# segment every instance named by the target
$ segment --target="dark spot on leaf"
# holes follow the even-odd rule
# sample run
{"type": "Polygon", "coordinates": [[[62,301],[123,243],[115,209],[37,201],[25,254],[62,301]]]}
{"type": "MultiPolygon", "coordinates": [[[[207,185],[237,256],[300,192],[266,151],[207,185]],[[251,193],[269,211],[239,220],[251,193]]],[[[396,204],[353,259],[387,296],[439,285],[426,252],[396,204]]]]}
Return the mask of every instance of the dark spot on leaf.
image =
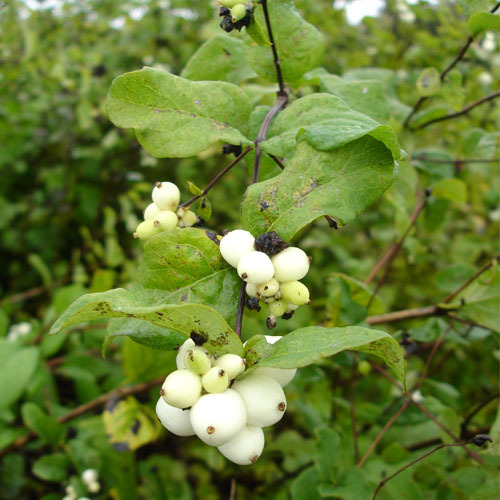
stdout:
{"type": "Polygon", "coordinates": [[[182,295],[181,300],[183,302],[187,300],[188,296],[188,294],[186,293],[182,295]]]}
{"type": "Polygon", "coordinates": [[[105,410],[111,412],[114,410],[119,403],[119,398],[116,396],[112,396],[107,402],[105,406],[105,410]]]}
{"type": "Polygon", "coordinates": [[[207,336],[196,332],[194,331],[192,331],[190,335],[190,337],[196,345],[200,346],[204,344],[207,340],[207,336]]]}
{"type": "Polygon", "coordinates": [[[131,428],[131,432],[136,436],[140,428],[141,424],[139,420],[137,419],[135,419],[133,424],[131,428]]]}
{"type": "Polygon", "coordinates": [[[119,452],[126,451],[130,450],[129,449],[129,447],[127,443],[125,442],[120,442],[116,443],[112,443],[114,449],[119,452]]]}
{"type": "Polygon", "coordinates": [[[265,210],[271,206],[269,204],[265,202],[261,202],[260,205],[261,208],[260,209],[261,212],[265,210]]]}
{"type": "Polygon", "coordinates": [[[220,245],[220,242],[215,232],[209,231],[205,231],[205,233],[209,239],[213,242],[218,245],[220,245]]]}

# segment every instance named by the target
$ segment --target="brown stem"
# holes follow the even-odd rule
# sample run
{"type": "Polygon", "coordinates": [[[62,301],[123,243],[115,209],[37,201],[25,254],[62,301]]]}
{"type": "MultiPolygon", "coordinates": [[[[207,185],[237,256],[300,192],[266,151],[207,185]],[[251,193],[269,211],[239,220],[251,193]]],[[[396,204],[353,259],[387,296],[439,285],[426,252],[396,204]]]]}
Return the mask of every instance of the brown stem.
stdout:
{"type": "Polygon", "coordinates": [[[231,478],[230,489],[229,500],[235,500],[236,488],[236,478],[232,477],[234,478],[231,478]]]}
{"type": "Polygon", "coordinates": [[[236,165],[251,151],[252,147],[250,146],[243,151],[228,165],[212,179],[209,183],[203,190],[201,194],[195,196],[189,200],[184,203],[179,206],[181,207],[188,207],[200,198],[206,195],[215,184],[230,170],[236,165]]]}
{"type": "MultiPolygon", "coordinates": [[[[57,422],[61,423],[65,423],[107,403],[110,399],[115,397],[120,398],[144,392],[156,386],[159,386],[165,378],[163,377],[150,381],[127,387],[118,388],[102,395],[69,411],[57,419],[57,422]]],[[[7,455],[8,453],[25,445],[38,435],[34,432],[29,432],[29,433],[19,438],[11,444],[11,445],[0,451],[0,457],[7,455]]]]}
{"type": "Polygon", "coordinates": [[[365,321],[370,325],[375,325],[384,323],[388,323],[410,319],[431,316],[439,314],[440,310],[436,305],[425,307],[405,310],[388,313],[377,315],[367,317],[365,321]]]}
{"type": "Polygon", "coordinates": [[[500,91],[496,91],[475,101],[462,109],[463,110],[430,120],[416,127],[411,127],[410,130],[419,130],[424,128],[432,124],[443,121],[448,120],[465,115],[473,109],[478,106],[484,103],[494,99],[500,96],[500,91]]]}
{"type": "Polygon", "coordinates": [[[0,304],[8,303],[12,304],[18,302],[41,295],[50,289],[44,285],[42,286],[36,287],[7,297],[0,301],[0,304]]]}
{"type": "Polygon", "coordinates": [[[461,425],[461,436],[462,438],[466,435],[468,426],[472,420],[474,416],[490,403],[496,399],[500,397],[500,392],[496,392],[498,393],[492,395],[487,399],[478,405],[472,410],[469,413],[465,418],[461,425]]]}
{"type": "Polygon", "coordinates": [[[241,337],[241,333],[243,317],[245,303],[246,295],[246,282],[242,280],[241,285],[239,299],[238,304],[236,321],[235,332],[239,336],[237,337],[241,337]]]}

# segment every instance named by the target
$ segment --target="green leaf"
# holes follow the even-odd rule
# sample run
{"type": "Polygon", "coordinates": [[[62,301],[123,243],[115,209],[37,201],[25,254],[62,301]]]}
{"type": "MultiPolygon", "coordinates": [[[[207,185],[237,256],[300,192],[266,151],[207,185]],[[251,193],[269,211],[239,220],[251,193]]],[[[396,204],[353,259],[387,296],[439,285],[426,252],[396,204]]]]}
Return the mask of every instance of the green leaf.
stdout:
{"type": "Polygon", "coordinates": [[[420,95],[421,96],[428,97],[439,93],[441,89],[441,82],[440,75],[439,71],[434,67],[424,69],[417,80],[417,89],[420,95]]]}
{"type": "Polygon", "coordinates": [[[190,193],[196,196],[198,196],[202,195],[203,191],[202,189],[195,185],[192,181],[188,180],[188,185],[190,193]]]}
{"type": "Polygon", "coordinates": [[[119,127],[134,128],[139,141],[150,154],[156,157],[187,157],[195,155],[207,149],[217,141],[221,141],[236,145],[242,144],[247,145],[253,144],[244,135],[250,112],[250,105],[246,94],[233,84],[222,82],[192,82],[160,70],[146,68],[119,76],[113,82],[107,98],[107,111],[112,122],[119,127]]]}
{"type": "Polygon", "coordinates": [[[306,141],[317,150],[328,151],[349,143],[367,135],[371,136],[381,142],[392,152],[394,159],[398,159],[400,155],[400,150],[397,138],[393,130],[389,126],[381,125],[371,118],[350,108],[338,97],[328,94],[311,94],[296,101],[278,115],[272,125],[270,133],[273,137],[261,143],[262,150],[279,157],[289,156],[300,142],[306,141]]]}
{"type": "Polygon", "coordinates": [[[444,199],[456,202],[461,204],[466,203],[467,199],[467,186],[462,180],[454,178],[447,178],[439,181],[433,185],[433,194],[435,198],[444,199]]]}
{"type": "Polygon", "coordinates": [[[483,32],[489,30],[500,31],[500,16],[489,12],[476,12],[468,19],[467,24],[472,37],[474,37],[483,32]]]}
{"type": "Polygon", "coordinates": [[[321,477],[316,467],[312,466],[302,471],[293,481],[291,487],[291,496],[292,500],[318,500],[318,487],[321,483],[321,477]]]}
{"type": "MultiPolygon", "coordinates": [[[[167,293],[156,290],[144,290],[134,293],[124,289],[116,289],[106,292],[84,295],[75,301],[52,326],[50,333],[55,334],[67,327],[86,321],[111,318],[126,318],[146,321],[166,329],[182,333],[186,339],[193,332],[206,338],[205,348],[211,352],[221,354],[229,352],[237,354],[242,354],[242,345],[240,340],[221,315],[215,310],[205,305],[199,304],[165,304],[167,293]]],[[[171,331],[167,331],[167,336],[171,335],[171,331]]]]}
{"type": "Polygon", "coordinates": [[[338,328],[327,328],[315,326],[298,329],[289,333],[272,345],[268,355],[259,361],[258,366],[268,366],[282,368],[294,368],[307,366],[325,358],[346,350],[354,350],[377,356],[383,359],[400,381],[405,381],[405,365],[404,354],[396,340],[390,335],[384,332],[355,326],[338,328]]]}
{"type": "Polygon", "coordinates": [[[147,407],[141,404],[134,398],[130,396],[125,399],[118,402],[114,401],[111,405],[108,405],[102,415],[106,432],[110,442],[118,451],[135,450],[157,439],[161,433],[162,427],[154,411],[147,407]]]}
{"type": "Polygon", "coordinates": [[[144,255],[136,277],[137,282],[144,288],[162,290],[170,293],[162,298],[172,304],[199,303],[209,305],[219,312],[228,322],[234,322],[241,281],[236,272],[221,256],[218,245],[209,237],[206,231],[195,228],[184,228],[162,233],[147,241],[144,247],[144,255]]]}
{"type": "Polygon", "coordinates": [[[322,498],[333,498],[347,500],[370,500],[372,497],[372,492],[368,486],[363,471],[355,467],[350,467],[344,471],[337,485],[323,484],[319,486],[319,493],[322,498]]]}
{"type": "MultiPolygon", "coordinates": [[[[273,30],[273,36],[279,59],[284,82],[295,82],[305,73],[318,65],[322,57],[323,49],[323,43],[322,38],[316,28],[302,19],[296,10],[292,0],[273,0],[268,3],[269,15],[273,30]]],[[[257,43],[251,36],[247,36],[244,47],[248,63],[259,75],[268,80],[273,82],[277,80],[272,51],[260,39],[257,43]]],[[[263,10],[260,5],[254,10],[255,22],[263,28],[265,24],[263,10]]]]}
{"type": "Polygon", "coordinates": [[[317,440],[316,444],[317,448],[316,464],[321,476],[324,481],[334,481],[337,475],[337,472],[343,456],[340,436],[335,430],[325,427],[321,428],[315,429],[315,433],[317,440]]]}
{"type": "Polygon", "coordinates": [[[256,73],[248,66],[243,48],[244,44],[240,39],[219,34],[204,42],[191,57],[182,71],[180,76],[189,80],[196,81],[201,81],[205,80],[212,81],[226,81],[231,83],[238,84],[244,80],[256,77],[256,73]]]}
{"type": "Polygon", "coordinates": [[[34,475],[45,481],[62,482],[68,480],[68,475],[67,470],[70,464],[69,458],[64,453],[55,453],[50,455],[44,455],[34,463],[32,471],[34,475]]]}
{"type": "Polygon", "coordinates": [[[436,286],[443,291],[450,293],[455,290],[468,279],[473,276],[476,270],[473,266],[467,264],[457,263],[443,269],[437,272],[434,277],[433,280],[436,286]]]}
{"type": "Polygon", "coordinates": [[[31,402],[28,402],[23,405],[22,410],[23,421],[27,427],[37,433],[43,440],[52,445],[55,446],[60,442],[63,437],[65,430],[63,425],[59,423],[53,418],[49,416],[35,404],[31,402]]]}
{"type": "Polygon", "coordinates": [[[14,351],[2,365],[0,373],[0,409],[4,409],[21,397],[31,380],[35,372],[39,359],[39,350],[34,347],[28,347],[14,351]]]}
{"type": "Polygon", "coordinates": [[[256,235],[269,231],[276,231],[285,241],[290,241],[297,232],[314,220],[324,215],[329,215],[344,224],[350,221],[378,198],[392,184],[396,171],[392,155],[382,143],[370,137],[365,137],[331,152],[317,151],[305,142],[298,145],[295,155],[286,164],[286,169],[279,175],[266,181],[249,186],[242,201],[241,226],[256,235]]]}
{"type": "Polygon", "coordinates": [[[212,208],[211,203],[208,199],[207,197],[202,197],[199,202],[199,204],[197,210],[198,215],[207,221],[211,218],[212,212],[212,208]]]}
{"type": "Polygon", "coordinates": [[[263,21],[262,17],[257,18],[257,16],[253,15],[251,17],[251,21],[248,27],[246,27],[246,32],[253,40],[258,45],[264,47],[270,47],[271,45],[268,35],[267,35],[265,23],[263,25],[262,22],[263,21]]]}
{"type": "Polygon", "coordinates": [[[491,8],[491,4],[492,4],[491,0],[458,0],[467,17],[470,17],[474,13],[480,11],[485,11],[491,8]]]}

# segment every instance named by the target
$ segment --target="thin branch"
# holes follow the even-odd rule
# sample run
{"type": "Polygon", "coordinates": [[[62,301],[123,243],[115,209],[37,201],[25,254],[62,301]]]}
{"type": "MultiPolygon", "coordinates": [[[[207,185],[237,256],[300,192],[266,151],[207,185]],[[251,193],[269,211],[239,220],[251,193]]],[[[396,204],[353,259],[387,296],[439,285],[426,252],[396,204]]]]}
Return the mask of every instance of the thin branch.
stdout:
{"type": "Polygon", "coordinates": [[[278,96],[286,96],[286,92],[284,89],[284,84],[282,75],[280,62],[275,43],[271,25],[267,3],[267,0],[259,0],[262,5],[268,34],[271,45],[276,73],[279,87],[278,96]]]}
{"type": "MultiPolygon", "coordinates": [[[[411,451],[415,451],[442,443],[441,437],[434,438],[419,442],[412,445],[407,446],[406,449],[411,452],[411,451]]],[[[483,434],[487,433],[490,429],[487,425],[486,427],[482,427],[473,432],[467,431],[466,436],[462,436],[463,439],[469,439],[473,437],[478,434],[483,434]]]]}
{"type": "Polygon", "coordinates": [[[232,477],[234,478],[231,478],[230,489],[229,500],[235,500],[236,488],[236,478],[232,477]]]}
{"type": "Polygon", "coordinates": [[[43,286],[36,287],[7,297],[0,301],[0,304],[4,304],[9,303],[11,304],[23,301],[40,295],[44,293],[50,289],[44,284],[43,286]]]}
{"type": "Polygon", "coordinates": [[[426,161],[430,163],[441,164],[454,164],[455,166],[467,164],[478,163],[500,163],[500,158],[484,159],[452,159],[434,158],[424,155],[412,155],[411,160],[426,161]]]}
{"type": "MultiPolygon", "coordinates": [[[[469,36],[457,55],[447,68],[440,73],[440,81],[442,82],[446,76],[463,58],[465,54],[469,48],[475,37],[469,36]]],[[[407,129],[411,120],[415,114],[420,108],[424,102],[429,98],[425,96],[421,96],[418,100],[405,120],[403,126],[407,129]]],[[[493,9],[489,11],[492,13],[496,12],[500,6],[500,2],[493,7],[493,9]]]]}
{"type": "Polygon", "coordinates": [[[200,198],[206,195],[215,184],[230,170],[236,165],[253,149],[250,145],[243,151],[228,165],[212,179],[209,183],[203,190],[201,194],[195,196],[189,200],[184,203],[179,206],[181,207],[188,207],[200,198]]]}
{"type": "Polygon", "coordinates": [[[487,399],[478,405],[472,410],[469,413],[461,424],[461,436],[462,438],[466,435],[468,426],[476,414],[480,412],[486,406],[496,399],[500,397],[500,392],[496,392],[498,393],[492,395],[487,399]]]}
{"type": "Polygon", "coordinates": [[[243,317],[245,303],[246,295],[246,282],[242,280],[241,285],[239,299],[238,304],[236,321],[235,332],[241,338],[241,333],[243,317]]]}
{"type": "Polygon", "coordinates": [[[385,485],[385,484],[405,470],[434,453],[444,448],[451,447],[463,447],[467,449],[465,446],[472,443],[467,442],[465,443],[455,443],[441,444],[432,450],[415,459],[399,469],[394,473],[386,478],[382,479],[379,483],[371,500],[375,500],[379,492],[385,485]]]}
{"type": "Polygon", "coordinates": [[[432,124],[443,121],[448,120],[465,115],[473,109],[478,106],[484,103],[492,100],[500,96],[500,91],[496,91],[475,101],[462,109],[463,110],[430,120],[416,127],[410,127],[410,130],[414,130],[413,131],[422,129],[432,124]]]}
{"type": "Polygon", "coordinates": [[[427,204],[430,195],[432,191],[431,189],[426,189],[421,200],[417,204],[410,218],[410,222],[406,230],[400,239],[396,241],[390,249],[379,261],[375,266],[364,283],[368,284],[373,280],[379,271],[381,269],[385,266],[384,272],[371,295],[366,308],[369,309],[375,297],[379,290],[385,282],[391,267],[392,263],[399,252],[406,238],[415,224],[420,214],[424,209],[427,204]]]}
{"type": "MultiPolygon", "coordinates": [[[[163,381],[165,377],[161,377],[148,382],[137,384],[132,386],[124,387],[113,390],[77,407],[58,418],[56,422],[64,423],[83,415],[88,412],[100,406],[104,405],[112,398],[120,398],[144,392],[152,388],[160,385],[163,381]]],[[[6,448],[0,451],[0,457],[4,456],[16,449],[20,448],[38,436],[35,432],[30,432],[19,438],[6,448]]]]}

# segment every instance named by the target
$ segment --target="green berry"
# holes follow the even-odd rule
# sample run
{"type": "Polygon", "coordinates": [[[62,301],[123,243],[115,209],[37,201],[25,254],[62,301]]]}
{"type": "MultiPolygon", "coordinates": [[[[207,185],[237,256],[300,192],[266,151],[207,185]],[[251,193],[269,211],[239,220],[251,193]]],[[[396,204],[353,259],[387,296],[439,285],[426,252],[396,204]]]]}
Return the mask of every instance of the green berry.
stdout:
{"type": "Polygon", "coordinates": [[[263,297],[271,297],[275,295],[279,290],[280,288],[280,283],[274,278],[269,281],[258,286],[257,289],[257,295],[263,297]]]}
{"type": "Polygon", "coordinates": [[[287,308],[287,303],[280,300],[278,300],[273,302],[268,305],[270,315],[275,315],[273,316],[279,317],[281,316],[286,312],[287,308]]]}
{"type": "Polygon", "coordinates": [[[178,221],[177,215],[173,212],[168,210],[164,210],[157,213],[154,219],[155,225],[163,231],[167,231],[173,229],[177,227],[178,221]]]}
{"type": "Polygon", "coordinates": [[[363,375],[367,375],[370,373],[371,369],[371,365],[367,360],[363,360],[359,362],[358,367],[358,371],[363,375]]]}
{"type": "Polygon", "coordinates": [[[305,285],[298,281],[290,281],[281,284],[280,290],[283,301],[297,305],[309,304],[310,300],[310,296],[308,288],[305,285]]]}
{"type": "Polygon", "coordinates": [[[231,8],[238,4],[241,4],[241,0],[219,0],[219,4],[224,7],[231,8]]]}
{"type": "Polygon", "coordinates": [[[202,376],[202,385],[205,390],[210,393],[222,393],[228,388],[229,384],[229,378],[225,370],[219,367],[215,366],[202,376]]]}
{"type": "Polygon", "coordinates": [[[246,8],[244,4],[238,3],[240,4],[236,4],[232,9],[231,7],[231,12],[232,22],[235,23],[241,20],[245,17],[247,13],[246,8]]]}
{"type": "Polygon", "coordinates": [[[179,222],[179,226],[182,227],[190,227],[197,223],[198,219],[197,215],[193,212],[187,209],[181,217],[179,222]]]}
{"type": "Polygon", "coordinates": [[[190,349],[187,353],[184,360],[184,364],[187,369],[199,375],[203,375],[209,371],[211,367],[210,359],[206,353],[202,350],[198,349],[190,349]]]}
{"type": "Polygon", "coordinates": [[[136,232],[134,233],[134,237],[145,241],[149,239],[160,232],[161,232],[161,228],[156,225],[153,220],[147,220],[140,223],[136,229],[136,232]]]}

